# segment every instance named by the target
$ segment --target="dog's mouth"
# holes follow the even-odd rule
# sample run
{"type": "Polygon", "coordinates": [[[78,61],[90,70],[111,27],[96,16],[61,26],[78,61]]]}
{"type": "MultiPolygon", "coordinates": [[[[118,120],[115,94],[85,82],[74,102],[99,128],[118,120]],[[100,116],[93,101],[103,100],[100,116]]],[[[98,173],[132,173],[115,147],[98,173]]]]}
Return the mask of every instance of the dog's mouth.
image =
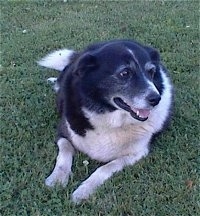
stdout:
{"type": "Polygon", "coordinates": [[[132,117],[140,121],[145,121],[147,120],[149,115],[151,111],[150,109],[140,109],[134,108],[130,106],[124,101],[120,98],[118,97],[114,97],[116,98],[113,98],[114,103],[119,107],[124,110],[125,110],[130,113],[132,117]]]}

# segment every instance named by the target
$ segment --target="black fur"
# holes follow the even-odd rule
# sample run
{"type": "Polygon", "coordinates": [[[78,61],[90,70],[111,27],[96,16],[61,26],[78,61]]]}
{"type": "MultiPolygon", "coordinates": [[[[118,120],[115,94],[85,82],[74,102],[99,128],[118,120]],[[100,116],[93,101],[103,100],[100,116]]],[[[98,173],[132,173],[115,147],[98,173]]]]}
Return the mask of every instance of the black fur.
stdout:
{"type": "MultiPolygon", "coordinates": [[[[144,46],[136,42],[128,40],[119,40],[115,41],[105,42],[92,45],[85,49],[85,51],[75,54],[71,60],[71,62],[64,70],[58,79],[58,82],[60,86],[60,90],[58,92],[57,101],[58,109],[62,117],[67,120],[70,125],[71,129],[75,131],[78,135],[84,136],[87,130],[95,129],[83,113],[82,106],[94,112],[99,113],[111,112],[117,109],[109,102],[108,97],[117,91],[127,94],[131,91],[131,94],[137,94],[145,88],[145,84],[144,79],[151,79],[149,71],[145,71],[144,65],[148,62],[150,62],[156,66],[156,70],[153,81],[160,94],[162,94],[163,90],[162,78],[159,72],[160,68],[160,57],[158,51],[150,47],[144,46]],[[134,77],[132,77],[128,80],[118,79],[117,77],[120,72],[119,70],[120,66],[126,66],[128,70],[134,71],[134,77]],[[134,53],[134,57],[127,50],[128,49],[134,53]]],[[[63,134],[67,134],[64,131],[63,134]]],[[[63,128],[61,131],[66,129],[63,128]]]]}

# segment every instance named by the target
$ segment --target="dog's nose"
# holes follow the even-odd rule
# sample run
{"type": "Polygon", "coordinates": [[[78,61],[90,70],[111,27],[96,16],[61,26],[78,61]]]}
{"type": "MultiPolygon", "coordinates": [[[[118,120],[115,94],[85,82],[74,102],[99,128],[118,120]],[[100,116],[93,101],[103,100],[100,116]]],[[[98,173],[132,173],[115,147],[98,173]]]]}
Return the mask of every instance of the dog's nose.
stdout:
{"type": "Polygon", "coordinates": [[[160,101],[161,100],[161,96],[159,94],[155,93],[152,93],[148,95],[146,99],[147,99],[148,103],[152,106],[156,106],[160,101]]]}

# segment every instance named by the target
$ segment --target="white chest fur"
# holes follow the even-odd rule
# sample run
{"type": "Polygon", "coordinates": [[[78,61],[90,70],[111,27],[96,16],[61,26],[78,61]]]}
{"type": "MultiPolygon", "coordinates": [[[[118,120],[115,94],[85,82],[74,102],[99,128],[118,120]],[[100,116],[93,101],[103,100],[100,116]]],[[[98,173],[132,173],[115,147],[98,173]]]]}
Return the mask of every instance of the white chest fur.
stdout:
{"type": "MultiPolygon", "coordinates": [[[[95,114],[94,116],[89,118],[91,122],[95,129],[87,131],[85,137],[80,136],[76,134],[68,127],[71,135],[71,139],[75,148],[85,153],[90,157],[99,161],[106,162],[117,158],[123,156],[136,153],[140,151],[147,146],[152,135],[152,131],[146,128],[141,124],[127,124],[128,122],[133,121],[129,113],[124,113],[121,111],[114,111],[116,112],[99,115],[95,114]]],[[[89,114],[87,111],[87,117],[89,114]]]]}

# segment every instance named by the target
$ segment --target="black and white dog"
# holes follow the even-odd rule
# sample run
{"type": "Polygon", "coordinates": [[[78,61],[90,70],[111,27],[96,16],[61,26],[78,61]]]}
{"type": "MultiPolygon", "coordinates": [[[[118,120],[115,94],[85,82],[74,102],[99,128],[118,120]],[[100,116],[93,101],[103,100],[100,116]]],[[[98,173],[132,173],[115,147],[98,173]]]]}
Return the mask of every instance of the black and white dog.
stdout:
{"type": "Polygon", "coordinates": [[[72,199],[76,204],[86,199],[94,192],[97,187],[101,185],[116,172],[122,170],[125,166],[132,165],[148,154],[150,141],[154,135],[163,130],[171,114],[172,98],[173,96],[172,85],[166,70],[160,61],[159,53],[154,49],[130,40],[116,40],[95,44],[88,47],[83,52],[76,52],[72,50],[65,49],[54,52],[48,55],[38,62],[41,66],[55,69],[62,71],[56,80],[54,88],[57,93],[57,105],[61,118],[58,130],[57,143],[59,150],[55,167],[52,173],[46,180],[46,185],[53,186],[57,183],[64,185],[68,183],[69,176],[71,172],[72,160],[76,149],[86,154],[91,158],[106,164],[101,166],[73,192],[72,199]]]}

